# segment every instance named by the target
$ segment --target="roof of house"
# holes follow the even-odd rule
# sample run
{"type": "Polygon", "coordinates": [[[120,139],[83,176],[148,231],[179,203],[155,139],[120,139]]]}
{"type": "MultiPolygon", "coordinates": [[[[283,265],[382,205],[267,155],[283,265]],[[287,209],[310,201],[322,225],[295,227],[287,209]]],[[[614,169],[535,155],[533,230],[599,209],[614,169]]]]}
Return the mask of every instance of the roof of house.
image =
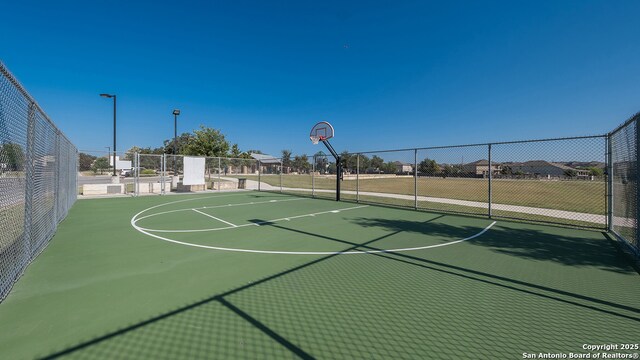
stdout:
{"type": "Polygon", "coordinates": [[[576,169],[572,167],[559,163],[551,162],[543,160],[530,160],[532,161],[528,161],[521,163],[514,164],[514,165],[519,166],[530,166],[534,167],[551,166],[556,167],[563,170],[574,170],[578,171],[581,169],[576,169]]]}
{"type": "Polygon", "coordinates": [[[543,160],[530,160],[532,161],[527,161],[520,164],[522,166],[551,166],[563,169],[566,170],[571,169],[573,169],[563,164],[555,163],[543,160]]]}
{"type": "MultiPolygon", "coordinates": [[[[485,159],[480,159],[482,160],[479,160],[465,164],[464,165],[486,166],[490,165],[489,164],[489,161],[485,159]]],[[[492,161],[492,166],[500,165],[500,163],[492,161]]]]}
{"type": "Polygon", "coordinates": [[[280,164],[280,159],[274,157],[270,155],[265,154],[261,154],[251,153],[250,156],[254,159],[258,160],[259,161],[263,164],[280,164]]]}

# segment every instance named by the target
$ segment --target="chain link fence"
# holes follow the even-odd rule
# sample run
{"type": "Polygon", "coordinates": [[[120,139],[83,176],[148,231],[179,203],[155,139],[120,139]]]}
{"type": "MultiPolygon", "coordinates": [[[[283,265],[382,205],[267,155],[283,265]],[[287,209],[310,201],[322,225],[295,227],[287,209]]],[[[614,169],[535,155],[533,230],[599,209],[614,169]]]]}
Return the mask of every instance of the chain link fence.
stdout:
{"type": "MultiPolygon", "coordinates": [[[[344,170],[341,188],[341,198],[347,200],[428,210],[550,223],[600,229],[607,228],[607,185],[605,176],[607,165],[607,136],[597,136],[453,146],[340,154],[344,170]]],[[[313,192],[317,192],[318,187],[314,186],[313,192]]]]}
{"type": "MultiPolygon", "coordinates": [[[[564,225],[612,231],[638,253],[637,210],[638,202],[637,169],[638,115],[610,134],[606,135],[421,148],[340,154],[343,171],[340,181],[340,196],[342,200],[452,213],[564,225]]],[[[205,157],[205,190],[216,191],[242,189],[273,191],[317,198],[336,199],[338,194],[336,159],[320,151],[311,157],[304,155],[283,158],[265,157],[260,159],[205,157]]],[[[126,185],[127,192],[137,194],[162,194],[172,191],[191,191],[179,188],[184,172],[184,155],[161,154],[123,154],[125,159],[133,158],[133,186],[126,185]]]]}
{"type": "Polygon", "coordinates": [[[77,197],[78,152],[74,145],[64,136],[5,66],[0,61],[0,220],[0,300],[5,298],[13,284],[20,276],[29,263],[44,249],[55,232],[58,223],[64,219],[77,197]]]}
{"type": "MultiPolygon", "coordinates": [[[[612,231],[638,253],[637,210],[638,203],[637,168],[637,116],[612,133],[606,135],[393,150],[340,154],[343,171],[340,182],[340,196],[342,200],[452,213],[564,225],[612,231]]],[[[216,191],[242,189],[273,191],[317,198],[336,199],[338,190],[336,160],[320,151],[310,158],[305,155],[283,158],[265,157],[261,159],[205,157],[205,190],[216,191]]],[[[133,186],[126,185],[127,192],[137,194],[162,194],[172,191],[192,191],[180,187],[184,171],[184,156],[163,154],[123,154],[124,158],[133,158],[133,186]]]]}
{"type": "Polygon", "coordinates": [[[105,150],[92,150],[80,149],[78,155],[78,161],[79,165],[77,194],[87,196],[125,194],[133,195],[135,192],[135,175],[136,153],[132,152],[124,152],[116,153],[116,167],[115,172],[116,176],[114,178],[113,153],[105,147],[105,150]]]}
{"type": "Polygon", "coordinates": [[[255,159],[218,157],[199,157],[204,159],[204,183],[198,187],[188,186],[183,186],[185,155],[161,154],[147,154],[135,153],[131,156],[132,160],[131,178],[121,175],[120,182],[124,184],[126,190],[125,194],[138,195],[156,194],[160,195],[172,192],[188,192],[214,190],[214,191],[244,189],[261,190],[269,190],[280,189],[281,173],[281,166],[279,158],[267,163],[262,163],[255,159]]]}

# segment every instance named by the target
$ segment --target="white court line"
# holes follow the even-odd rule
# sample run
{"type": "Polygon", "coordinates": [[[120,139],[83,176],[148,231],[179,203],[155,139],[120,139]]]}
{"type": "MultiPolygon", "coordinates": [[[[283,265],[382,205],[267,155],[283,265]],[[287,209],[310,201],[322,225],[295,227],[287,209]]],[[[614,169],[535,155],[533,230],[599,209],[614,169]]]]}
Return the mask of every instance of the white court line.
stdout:
{"type": "MultiPolygon", "coordinates": [[[[311,200],[304,198],[296,198],[292,199],[276,200],[272,200],[257,202],[252,202],[244,203],[230,204],[210,206],[206,206],[195,208],[199,210],[202,209],[210,209],[228,207],[245,206],[249,205],[268,204],[282,202],[296,201],[303,200],[311,200]]],[[[171,213],[178,212],[194,210],[191,208],[187,209],[179,209],[156,213],[144,216],[136,219],[136,221],[155,216],[171,213]]]]}
{"type": "Polygon", "coordinates": [[[212,215],[205,213],[196,209],[191,209],[194,211],[201,214],[214,219],[218,221],[222,222],[233,227],[238,227],[238,226],[232,223],[216,217],[212,215]]]}
{"type": "MultiPolygon", "coordinates": [[[[359,206],[352,207],[313,213],[287,217],[276,219],[240,225],[234,225],[236,226],[217,228],[199,229],[177,230],[168,230],[152,229],[141,227],[136,227],[142,230],[154,232],[171,233],[186,233],[203,232],[225,230],[250,226],[258,226],[270,223],[282,221],[288,221],[292,219],[296,219],[305,217],[309,217],[326,214],[333,213],[338,213],[344,211],[367,207],[370,205],[363,205],[359,206]]],[[[132,223],[136,224],[139,219],[137,219],[132,223]]]]}
{"type": "Polygon", "coordinates": [[[205,199],[214,198],[231,197],[240,196],[238,195],[246,196],[246,192],[237,192],[239,193],[224,195],[215,195],[203,197],[197,197],[186,199],[178,200],[153,206],[143,210],[134,215],[134,218],[143,213],[156,208],[172,204],[191,201],[195,201],[205,199]]]}
{"type": "MultiPolygon", "coordinates": [[[[326,252],[312,251],[283,251],[261,250],[217,247],[190,243],[179,241],[153,234],[136,225],[137,220],[137,216],[147,211],[160,206],[174,204],[172,203],[182,202],[195,199],[186,199],[154,206],[141,211],[132,217],[130,223],[135,229],[144,234],[161,240],[181,245],[199,248],[214,250],[249,253],[271,254],[292,255],[350,255],[399,252],[420,250],[446,246],[459,243],[473,239],[482,235],[495,225],[497,221],[494,221],[478,233],[469,237],[463,239],[445,243],[420,247],[392,249],[387,250],[351,251],[326,252]]],[[[304,215],[307,216],[314,216],[315,214],[304,215]]],[[[257,225],[255,224],[246,224],[249,225],[257,225]]],[[[278,221],[278,219],[272,221],[278,221]]]]}
{"type": "Polygon", "coordinates": [[[132,218],[132,226],[141,232],[149,236],[165,241],[177,244],[199,248],[224,251],[269,254],[292,255],[353,255],[364,254],[387,253],[403,252],[427,249],[446,246],[455,244],[470,240],[482,235],[495,225],[496,221],[493,222],[477,234],[460,240],[439,244],[420,247],[392,249],[387,250],[349,251],[326,252],[316,251],[284,251],[262,250],[246,249],[219,247],[202,245],[184,242],[175,240],[150,233],[141,229],[134,224],[132,218]]]}

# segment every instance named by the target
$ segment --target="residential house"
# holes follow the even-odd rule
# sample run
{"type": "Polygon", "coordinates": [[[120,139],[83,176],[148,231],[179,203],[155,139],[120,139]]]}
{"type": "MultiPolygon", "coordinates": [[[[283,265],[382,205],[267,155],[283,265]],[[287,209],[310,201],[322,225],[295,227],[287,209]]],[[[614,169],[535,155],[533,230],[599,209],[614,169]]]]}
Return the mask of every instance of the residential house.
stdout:
{"type": "Polygon", "coordinates": [[[407,174],[409,174],[413,172],[413,164],[400,162],[401,161],[396,161],[393,163],[396,167],[396,173],[407,174]]]}
{"type": "Polygon", "coordinates": [[[579,179],[590,179],[590,170],[576,169],[562,164],[541,160],[533,160],[521,163],[514,163],[510,165],[511,171],[513,173],[519,172],[525,175],[535,176],[537,177],[558,178],[573,177],[569,174],[575,174],[575,177],[579,179]]]}
{"type": "Polygon", "coordinates": [[[502,165],[500,163],[492,162],[491,166],[489,166],[489,161],[485,159],[477,160],[477,161],[465,164],[462,165],[462,169],[464,173],[468,173],[473,174],[477,176],[487,177],[491,168],[492,174],[496,174],[500,173],[502,169],[502,165]]]}

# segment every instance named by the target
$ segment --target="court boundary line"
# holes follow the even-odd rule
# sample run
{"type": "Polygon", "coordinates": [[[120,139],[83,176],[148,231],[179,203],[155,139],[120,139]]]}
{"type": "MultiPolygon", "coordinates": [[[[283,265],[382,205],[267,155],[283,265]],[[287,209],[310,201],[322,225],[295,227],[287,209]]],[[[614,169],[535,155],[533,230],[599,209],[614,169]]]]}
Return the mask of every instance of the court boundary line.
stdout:
{"type": "MultiPolygon", "coordinates": [[[[381,250],[366,250],[344,251],[292,251],[264,250],[233,248],[212,246],[183,242],[151,233],[152,230],[147,230],[136,225],[137,220],[137,216],[149,210],[162,206],[185,201],[184,199],[179,201],[157,205],[141,211],[132,217],[130,222],[131,226],[138,231],[148,236],[175,244],[205,249],[235,252],[266,254],[291,255],[355,255],[385,253],[392,253],[412,251],[442,247],[456,244],[471,240],[484,234],[498,222],[494,221],[479,232],[466,238],[440,244],[430,245],[419,247],[404,248],[381,250]]],[[[272,222],[287,220],[294,218],[306,217],[318,215],[318,213],[289,217],[263,222],[265,224],[272,222]]],[[[344,210],[369,207],[369,204],[357,207],[338,209],[338,213],[344,210]]],[[[260,226],[260,222],[259,223],[245,224],[236,227],[253,226],[260,226]]],[[[337,210],[328,210],[321,213],[333,213],[337,210]]],[[[185,199],[189,201],[195,199],[185,199]]]]}
{"type": "Polygon", "coordinates": [[[190,209],[198,213],[216,220],[220,222],[224,223],[233,227],[237,227],[239,226],[232,223],[216,217],[212,215],[205,213],[197,209],[190,209]]]}
{"type": "MultiPolygon", "coordinates": [[[[233,229],[234,228],[241,228],[251,226],[259,226],[275,222],[288,221],[295,219],[307,217],[313,217],[319,215],[334,213],[362,208],[368,207],[371,205],[361,205],[352,207],[336,209],[313,213],[290,216],[276,219],[268,220],[245,224],[226,227],[202,229],[167,230],[163,229],[152,229],[141,227],[138,228],[146,231],[164,233],[185,233],[208,232],[233,229]]],[[[138,218],[133,222],[137,224],[138,218]]],[[[191,211],[196,209],[187,209],[191,211]]]]}
{"type": "MultiPolygon", "coordinates": [[[[243,203],[231,204],[210,206],[206,206],[195,208],[191,208],[171,210],[163,212],[156,213],[144,216],[136,219],[137,221],[151,217],[171,213],[178,212],[187,211],[195,209],[209,209],[220,208],[241,206],[254,205],[274,203],[294,201],[307,200],[312,200],[308,198],[291,198],[293,199],[273,200],[263,201],[243,203]]],[[[206,199],[212,198],[214,197],[206,197],[206,199]]],[[[153,208],[149,208],[145,210],[150,210],[153,208]]],[[[218,197],[224,197],[223,195],[218,197]]]]}

